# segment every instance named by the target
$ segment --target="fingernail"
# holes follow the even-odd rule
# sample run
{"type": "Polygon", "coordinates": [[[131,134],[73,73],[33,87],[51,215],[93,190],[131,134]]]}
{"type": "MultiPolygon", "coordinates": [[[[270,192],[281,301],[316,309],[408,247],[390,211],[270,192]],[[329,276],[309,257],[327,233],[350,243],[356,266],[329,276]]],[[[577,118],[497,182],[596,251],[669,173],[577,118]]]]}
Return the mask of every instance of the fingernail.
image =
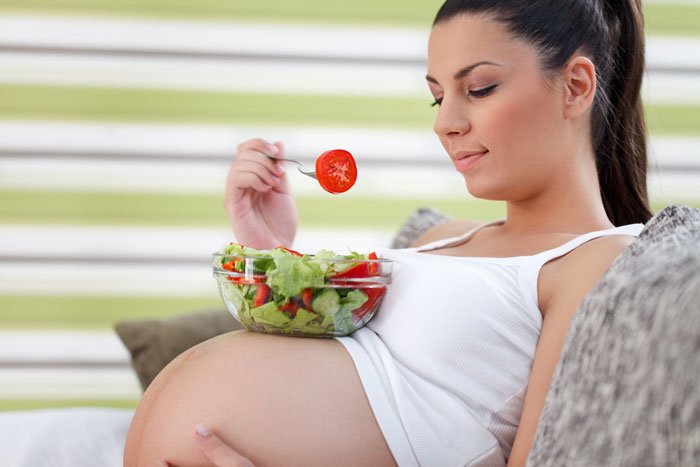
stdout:
{"type": "Polygon", "coordinates": [[[169,467],[167,462],[162,460],[160,460],[157,465],[159,466],[157,467],[169,467]]]}
{"type": "Polygon", "coordinates": [[[206,437],[210,435],[210,432],[207,427],[200,423],[198,424],[197,424],[195,428],[195,432],[200,436],[202,437],[206,437]]]}
{"type": "Polygon", "coordinates": [[[277,154],[278,150],[279,150],[277,146],[272,145],[268,144],[267,147],[268,151],[272,153],[273,154],[277,154]]]}

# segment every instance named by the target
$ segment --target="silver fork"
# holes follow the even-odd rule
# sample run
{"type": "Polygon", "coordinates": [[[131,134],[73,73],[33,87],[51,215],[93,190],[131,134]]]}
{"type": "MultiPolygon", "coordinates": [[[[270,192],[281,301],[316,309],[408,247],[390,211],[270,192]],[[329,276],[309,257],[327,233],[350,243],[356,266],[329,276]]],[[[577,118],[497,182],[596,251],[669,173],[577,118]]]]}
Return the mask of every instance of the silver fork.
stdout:
{"type": "Polygon", "coordinates": [[[301,162],[294,160],[283,158],[266,155],[269,159],[290,162],[298,165],[298,169],[301,173],[317,180],[318,179],[315,171],[308,172],[303,170],[302,169],[303,165],[301,162]]]}

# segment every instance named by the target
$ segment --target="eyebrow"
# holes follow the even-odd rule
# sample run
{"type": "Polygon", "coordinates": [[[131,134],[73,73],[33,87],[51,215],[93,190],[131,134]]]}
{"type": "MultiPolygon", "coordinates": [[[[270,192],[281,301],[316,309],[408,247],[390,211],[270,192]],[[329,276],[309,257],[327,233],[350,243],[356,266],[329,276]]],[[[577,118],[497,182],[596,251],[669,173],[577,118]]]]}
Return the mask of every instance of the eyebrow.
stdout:
{"type": "MultiPolygon", "coordinates": [[[[480,61],[464,67],[458,71],[453,75],[453,80],[459,80],[469,75],[473,70],[479,66],[484,65],[503,66],[500,64],[488,61],[480,61]]],[[[437,80],[429,75],[426,75],[426,80],[435,84],[439,84],[437,80]]]]}

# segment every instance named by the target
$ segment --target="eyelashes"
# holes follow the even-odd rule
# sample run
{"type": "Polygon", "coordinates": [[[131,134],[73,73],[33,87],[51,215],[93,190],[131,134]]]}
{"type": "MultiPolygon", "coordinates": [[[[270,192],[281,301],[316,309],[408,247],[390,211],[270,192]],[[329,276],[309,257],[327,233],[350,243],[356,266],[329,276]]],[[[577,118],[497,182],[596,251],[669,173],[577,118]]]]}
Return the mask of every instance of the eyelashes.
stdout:
{"type": "MultiPolygon", "coordinates": [[[[489,95],[496,89],[497,85],[492,85],[485,88],[477,90],[471,91],[467,94],[470,96],[476,98],[483,98],[489,95]]],[[[442,105],[443,98],[439,98],[429,105],[432,107],[442,105]]]]}
{"type": "Polygon", "coordinates": [[[482,98],[487,96],[493,92],[497,86],[498,85],[492,85],[485,88],[479,90],[471,91],[470,90],[469,95],[478,98],[482,98]]]}

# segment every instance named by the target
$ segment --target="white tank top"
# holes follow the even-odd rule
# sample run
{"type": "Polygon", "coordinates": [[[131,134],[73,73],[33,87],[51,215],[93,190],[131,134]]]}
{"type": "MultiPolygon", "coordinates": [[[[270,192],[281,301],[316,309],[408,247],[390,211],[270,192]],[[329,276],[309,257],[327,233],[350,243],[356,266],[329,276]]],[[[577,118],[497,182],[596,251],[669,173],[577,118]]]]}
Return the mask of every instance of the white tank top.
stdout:
{"type": "Polygon", "coordinates": [[[340,339],[353,358],[380,427],[399,465],[445,466],[460,465],[503,465],[509,454],[517,429],[543,318],[538,305],[537,284],[540,268],[549,261],[564,255],[589,240],[608,235],[639,235],[644,224],[633,224],[581,235],[559,247],[535,255],[499,258],[485,257],[455,257],[422,252],[464,243],[480,229],[504,221],[496,221],[475,228],[461,236],[445,239],[416,248],[377,251],[381,256],[395,261],[392,281],[380,310],[367,326],[348,337],[340,339]]]}

